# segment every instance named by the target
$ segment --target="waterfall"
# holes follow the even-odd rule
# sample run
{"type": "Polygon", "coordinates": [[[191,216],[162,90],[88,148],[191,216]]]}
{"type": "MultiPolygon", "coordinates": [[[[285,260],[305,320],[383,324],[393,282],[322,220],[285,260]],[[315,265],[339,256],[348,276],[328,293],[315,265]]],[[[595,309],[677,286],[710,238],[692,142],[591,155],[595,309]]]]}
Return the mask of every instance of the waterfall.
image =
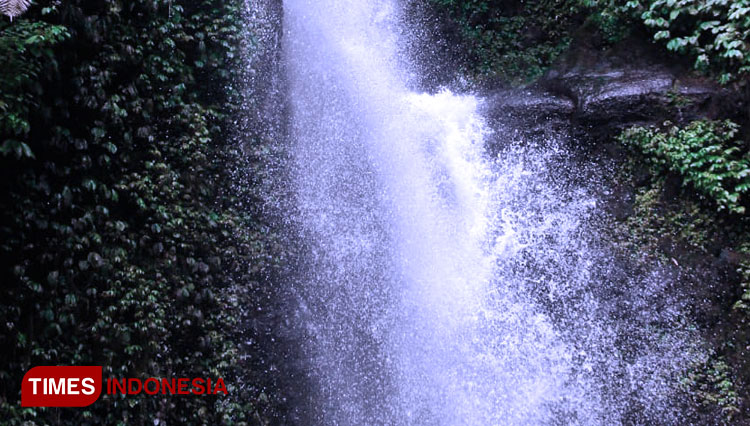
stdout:
{"type": "Polygon", "coordinates": [[[430,95],[409,88],[415,71],[399,49],[401,38],[410,36],[399,24],[398,5],[391,0],[286,0],[284,4],[284,56],[288,81],[290,161],[287,180],[293,197],[289,214],[302,255],[287,292],[296,309],[285,314],[296,329],[302,368],[311,385],[306,390],[311,407],[303,424],[430,424],[455,425],[534,424],[608,424],[629,421],[679,423],[678,380],[690,363],[701,357],[697,336],[683,323],[681,298],[663,298],[675,278],[670,271],[629,272],[620,268],[605,246],[597,243],[599,217],[595,190],[564,178],[575,171],[562,143],[518,140],[489,127],[480,112],[483,99],[444,90],[430,95]],[[490,156],[486,149],[491,140],[502,147],[498,156],[490,156]]]}

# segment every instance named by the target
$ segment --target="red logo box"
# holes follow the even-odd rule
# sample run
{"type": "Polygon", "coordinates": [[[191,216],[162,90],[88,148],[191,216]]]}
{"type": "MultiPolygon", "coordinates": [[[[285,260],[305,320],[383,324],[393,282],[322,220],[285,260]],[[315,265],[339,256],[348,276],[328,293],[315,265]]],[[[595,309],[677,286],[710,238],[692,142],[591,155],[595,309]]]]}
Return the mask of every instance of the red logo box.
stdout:
{"type": "Polygon", "coordinates": [[[26,407],[84,407],[90,405],[99,398],[102,388],[102,366],[41,366],[30,369],[24,376],[21,389],[21,406],[26,407]]]}

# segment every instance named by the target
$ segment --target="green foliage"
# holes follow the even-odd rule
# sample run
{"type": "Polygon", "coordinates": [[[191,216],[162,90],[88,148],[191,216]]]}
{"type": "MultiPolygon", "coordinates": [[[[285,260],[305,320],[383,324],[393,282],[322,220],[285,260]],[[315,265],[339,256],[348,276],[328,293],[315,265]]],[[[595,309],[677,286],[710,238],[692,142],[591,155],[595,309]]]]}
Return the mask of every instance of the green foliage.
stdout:
{"type": "Polygon", "coordinates": [[[738,266],[736,273],[737,272],[741,280],[742,295],[738,301],[733,305],[733,309],[740,311],[746,315],[750,315],[750,240],[744,244],[738,250],[744,257],[738,266]]]}
{"type": "Polygon", "coordinates": [[[270,230],[255,216],[252,176],[237,175],[237,186],[232,185],[228,169],[252,169],[231,136],[232,122],[245,102],[234,88],[242,77],[243,18],[243,0],[159,1],[69,1],[31,8],[21,19],[0,23],[0,53],[6,62],[0,70],[0,135],[1,139],[0,228],[0,346],[0,414],[5,424],[128,424],[135,421],[175,423],[263,423],[261,370],[241,353],[234,331],[245,318],[245,305],[261,305],[258,283],[272,264],[270,230]],[[21,376],[34,365],[103,365],[105,377],[181,376],[225,377],[230,397],[172,398],[103,397],[87,410],[23,409],[19,405],[21,376]]]}
{"type": "MultiPolygon", "coordinates": [[[[652,261],[689,268],[698,267],[709,258],[716,269],[722,264],[717,257],[717,247],[723,252],[731,253],[723,264],[728,267],[738,266],[740,274],[738,283],[732,275],[719,274],[720,279],[729,280],[723,284],[714,283],[711,287],[717,298],[725,299],[715,306],[722,325],[709,324],[712,347],[707,359],[692,366],[681,380],[682,389],[703,412],[715,417],[717,424],[734,424],[742,411],[746,409],[746,403],[741,396],[750,374],[737,359],[746,359],[750,333],[747,326],[749,310],[745,305],[745,296],[731,307],[732,295],[738,286],[747,291],[750,274],[741,273],[750,270],[750,218],[717,212],[713,207],[697,200],[691,191],[676,191],[667,184],[665,176],[656,174],[636,188],[633,210],[626,220],[617,224],[612,235],[617,244],[637,262],[645,261],[645,266],[653,267],[652,261]]],[[[643,172],[643,157],[635,153],[619,173],[618,182],[633,182],[634,171],[643,172]]],[[[695,282],[686,276],[682,284],[686,288],[705,285],[700,281],[695,282]]],[[[710,297],[699,301],[705,304],[718,303],[710,297]]]]}
{"type": "Polygon", "coordinates": [[[596,2],[587,0],[583,0],[581,4],[591,9],[588,20],[598,29],[602,36],[606,45],[613,45],[625,39],[632,32],[632,25],[619,14],[608,8],[600,8],[596,7],[596,2]]]}
{"type": "Polygon", "coordinates": [[[682,176],[685,184],[689,184],[715,202],[720,210],[726,209],[731,212],[741,214],[746,210],[742,196],[750,190],[750,156],[736,139],[739,128],[737,124],[727,121],[694,121],[682,129],[665,122],[666,130],[637,127],[627,130],[618,137],[622,143],[641,150],[656,167],[678,173],[682,176]]]}
{"type": "Polygon", "coordinates": [[[694,250],[701,251],[706,251],[710,242],[716,235],[718,231],[712,224],[716,221],[711,215],[706,213],[700,204],[689,199],[680,199],[679,208],[665,205],[662,199],[662,195],[664,191],[664,178],[657,178],[650,186],[637,189],[634,205],[633,214],[627,218],[624,231],[629,237],[629,241],[623,242],[624,246],[639,257],[643,254],[647,257],[654,257],[664,262],[671,263],[671,258],[659,249],[661,243],[667,238],[685,243],[694,250]]]}
{"type": "Polygon", "coordinates": [[[717,0],[632,0],[625,2],[610,0],[540,0],[527,2],[515,1],[494,2],[487,0],[459,1],[455,0],[430,0],[440,10],[444,11],[457,25],[471,57],[470,73],[479,78],[498,78],[516,84],[526,83],[541,75],[568,46],[572,31],[585,18],[596,26],[607,44],[617,43],[629,35],[633,28],[641,28],[650,32],[655,40],[671,51],[691,57],[697,70],[715,75],[722,84],[733,82],[744,84],[750,70],[750,2],[717,0]]]}
{"type": "Polygon", "coordinates": [[[737,388],[736,380],[733,376],[730,368],[726,361],[714,354],[705,364],[695,366],[683,380],[682,384],[698,403],[708,408],[718,407],[722,420],[730,424],[740,412],[741,400],[737,388]]]}
{"type": "Polygon", "coordinates": [[[471,64],[468,72],[479,79],[497,79],[517,85],[530,82],[542,75],[554,61],[568,46],[571,40],[569,32],[577,21],[577,16],[580,9],[577,0],[543,0],[527,2],[495,2],[487,0],[462,1],[450,0],[431,0],[438,8],[446,13],[460,28],[460,34],[471,56],[471,64]]]}
{"type": "Polygon", "coordinates": [[[30,131],[29,114],[40,107],[38,97],[41,88],[37,82],[42,73],[56,73],[57,62],[52,47],[71,36],[65,27],[42,22],[17,21],[14,25],[0,20],[0,55],[4,62],[0,74],[0,134],[7,135],[0,146],[0,154],[7,155],[14,154],[17,158],[34,156],[25,140],[30,131]]]}
{"type": "MultiPolygon", "coordinates": [[[[636,261],[656,261],[669,265],[675,265],[700,271],[710,262],[716,281],[711,284],[708,299],[699,299],[701,304],[713,304],[719,323],[708,323],[711,347],[708,359],[691,367],[682,381],[682,390],[704,411],[715,417],[718,424],[734,424],[747,408],[747,402],[741,397],[750,378],[750,371],[744,365],[750,346],[750,307],[750,221],[750,217],[716,210],[714,206],[697,199],[693,191],[676,188],[670,182],[675,176],[668,177],[661,173],[662,166],[652,167],[652,175],[644,181],[644,154],[634,153],[617,176],[617,182],[635,184],[634,175],[639,175],[632,213],[615,227],[614,238],[618,245],[636,261]],[[736,269],[737,275],[731,274],[731,269],[736,269]],[[740,293],[738,301],[733,298],[740,293]]],[[[709,285],[686,276],[681,285],[687,287],[709,285]]]]}
{"type": "Polygon", "coordinates": [[[633,0],[622,3],[612,0],[584,0],[585,5],[594,7],[604,14],[641,23],[653,33],[654,40],[664,43],[669,50],[688,55],[694,59],[696,69],[717,75],[721,83],[725,83],[744,80],[750,71],[750,46],[747,41],[750,37],[750,4],[747,0],[737,1],[713,0],[657,0],[649,1],[633,0]]]}

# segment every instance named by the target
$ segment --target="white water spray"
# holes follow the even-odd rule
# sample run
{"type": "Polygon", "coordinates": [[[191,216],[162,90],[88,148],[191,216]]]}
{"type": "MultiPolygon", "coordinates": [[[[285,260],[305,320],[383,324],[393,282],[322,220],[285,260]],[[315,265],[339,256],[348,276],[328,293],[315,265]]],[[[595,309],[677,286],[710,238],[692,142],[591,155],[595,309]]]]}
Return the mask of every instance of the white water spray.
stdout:
{"type": "Polygon", "coordinates": [[[596,296],[614,284],[605,280],[608,258],[588,243],[592,231],[587,220],[596,210],[595,196],[551,182],[552,168],[562,164],[553,148],[514,148],[509,139],[500,159],[489,159],[484,148],[491,133],[477,109],[481,100],[444,91],[433,95],[410,92],[397,48],[401,33],[392,1],[356,0],[286,0],[285,5],[285,55],[288,72],[291,120],[289,134],[294,156],[290,179],[295,191],[295,217],[305,256],[291,291],[299,307],[293,318],[299,324],[305,368],[314,386],[308,423],[331,424],[603,424],[625,421],[633,410],[671,422],[678,416],[671,407],[675,377],[694,356],[689,333],[679,333],[679,312],[648,312],[649,295],[628,295],[627,304],[646,319],[616,320],[616,308],[596,296]],[[637,350],[618,340],[625,334],[637,339],[637,350]],[[665,336],[650,338],[644,325],[658,329],[665,336]]]}

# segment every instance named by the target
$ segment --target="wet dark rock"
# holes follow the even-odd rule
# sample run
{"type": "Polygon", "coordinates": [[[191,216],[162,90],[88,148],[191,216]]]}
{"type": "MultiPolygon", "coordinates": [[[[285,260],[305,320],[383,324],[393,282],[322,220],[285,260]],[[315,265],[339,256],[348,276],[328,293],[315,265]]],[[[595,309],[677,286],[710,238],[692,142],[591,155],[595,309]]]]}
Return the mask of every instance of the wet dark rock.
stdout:
{"type": "Polygon", "coordinates": [[[605,203],[604,207],[608,209],[610,213],[616,220],[621,221],[626,219],[634,213],[635,199],[633,188],[625,185],[621,185],[616,188],[611,198],[605,199],[605,203]]]}
{"type": "Polygon", "coordinates": [[[682,121],[711,116],[716,104],[721,102],[728,94],[717,86],[702,79],[688,78],[682,79],[665,68],[653,67],[648,69],[588,70],[575,70],[541,82],[554,93],[567,93],[575,104],[575,119],[579,122],[601,127],[609,133],[626,126],[639,123],[659,123],[665,120],[682,121]]]}
{"type": "Polygon", "coordinates": [[[492,118],[510,117],[516,119],[534,119],[538,120],[551,119],[560,119],[569,118],[575,110],[574,102],[569,98],[541,92],[528,90],[524,92],[508,91],[498,92],[493,94],[487,98],[485,103],[488,108],[488,115],[492,118]]]}
{"type": "Polygon", "coordinates": [[[701,118],[733,117],[743,110],[741,102],[733,92],[723,88],[711,79],[697,75],[687,66],[670,59],[660,47],[643,40],[627,40],[606,51],[578,40],[564,57],[538,81],[529,87],[517,90],[500,90],[487,96],[485,111],[490,120],[514,124],[518,127],[530,127],[532,131],[542,129],[564,130],[576,136],[585,135],[588,142],[605,142],[624,128],[634,125],[660,124],[667,120],[674,122],[685,122],[701,118]]]}
{"type": "Polygon", "coordinates": [[[721,250],[719,257],[720,261],[734,267],[739,266],[743,262],[749,260],[747,256],[734,250],[726,247],[721,250]]]}
{"type": "Polygon", "coordinates": [[[625,127],[636,124],[659,124],[666,120],[681,122],[707,117],[714,118],[732,113],[732,105],[738,103],[733,94],[709,78],[696,75],[690,66],[671,59],[662,47],[653,45],[647,41],[635,39],[624,41],[610,49],[604,50],[580,41],[574,43],[570,51],[536,85],[547,93],[568,98],[575,104],[574,119],[578,124],[594,127],[595,133],[610,135],[625,127]]]}
{"type": "Polygon", "coordinates": [[[674,203],[681,193],[682,192],[683,182],[682,178],[678,175],[673,173],[669,173],[666,177],[664,184],[664,187],[662,195],[662,199],[665,203],[670,204],[674,203]]]}
{"type": "Polygon", "coordinates": [[[567,138],[571,131],[571,120],[575,111],[575,106],[572,100],[566,97],[553,95],[536,90],[517,91],[509,90],[495,92],[485,99],[483,112],[493,129],[502,129],[498,134],[498,143],[503,143],[499,139],[507,139],[509,135],[516,135],[520,138],[533,139],[556,139],[567,138]]]}
{"type": "Polygon", "coordinates": [[[640,187],[647,185],[651,179],[652,172],[649,166],[642,162],[640,162],[633,166],[633,182],[635,186],[640,187]]]}

